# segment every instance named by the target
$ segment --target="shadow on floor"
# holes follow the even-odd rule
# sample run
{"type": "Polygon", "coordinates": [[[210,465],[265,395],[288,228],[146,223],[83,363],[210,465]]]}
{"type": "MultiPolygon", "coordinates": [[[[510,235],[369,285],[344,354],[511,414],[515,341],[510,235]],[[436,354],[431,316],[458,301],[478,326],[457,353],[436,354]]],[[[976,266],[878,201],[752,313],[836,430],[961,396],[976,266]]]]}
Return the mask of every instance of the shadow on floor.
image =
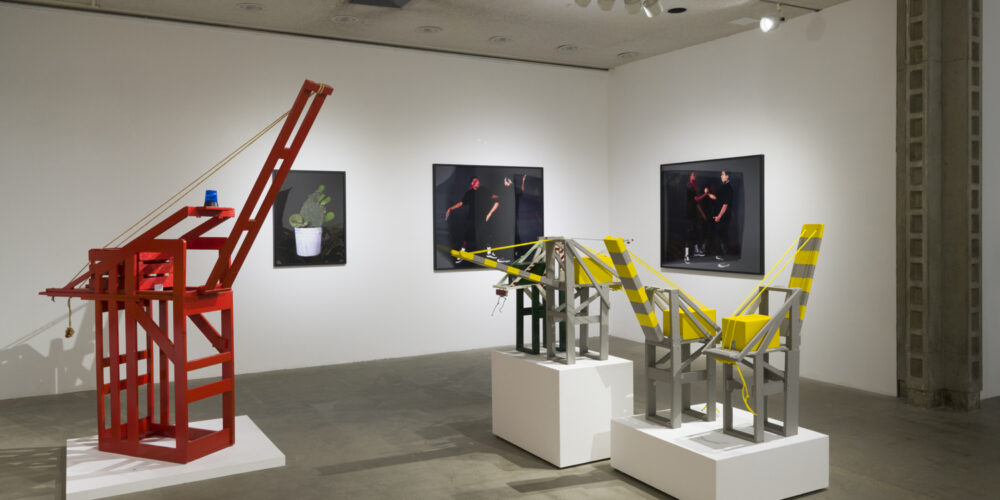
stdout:
{"type": "Polygon", "coordinates": [[[0,496],[0,500],[44,498],[65,498],[65,447],[37,447],[35,448],[22,448],[0,449],[0,496]]]}
{"type": "Polygon", "coordinates": [[[470,421],[461,421],[428,427],[416,432],[426,438],[441,442],[440,447],[435,449],[387,456],[376,458],[316,467],[316,471],[321,475],[333,475],[379,468],[453,457],[475,453],[488,453],[500,456],[522,469],[551,469],[552,465],[493,435],[491,419],[481,419],[470,421]]]}

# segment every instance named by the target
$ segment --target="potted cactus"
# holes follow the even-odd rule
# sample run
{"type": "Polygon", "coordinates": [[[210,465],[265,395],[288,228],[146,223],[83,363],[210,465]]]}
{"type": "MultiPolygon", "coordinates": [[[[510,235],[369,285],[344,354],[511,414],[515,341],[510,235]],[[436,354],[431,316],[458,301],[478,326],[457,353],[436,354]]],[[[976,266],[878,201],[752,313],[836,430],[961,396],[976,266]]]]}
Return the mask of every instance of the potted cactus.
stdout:
{"type": "Polygon", "coordinates": [[[290,215],[289,222],[294,229],[296,248],[296,254],[303,257],[310,257],[318,255],[321,251],[322,233],[323,224],[332,220],[336,215],[331,211],[327,211],[326,207],[332,199],[324,194],[325,186],[320,184],[315,191],[306,198],[299,212],[290,215]]]}

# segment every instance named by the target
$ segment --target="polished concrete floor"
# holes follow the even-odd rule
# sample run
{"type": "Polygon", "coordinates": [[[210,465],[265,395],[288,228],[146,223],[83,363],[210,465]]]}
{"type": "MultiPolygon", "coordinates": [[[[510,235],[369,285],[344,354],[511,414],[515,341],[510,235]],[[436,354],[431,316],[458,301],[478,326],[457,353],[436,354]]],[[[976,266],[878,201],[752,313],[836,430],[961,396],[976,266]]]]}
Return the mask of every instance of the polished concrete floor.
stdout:
{"type": "MultiPolygon", "coordinates": [[[[452,498],[469,500],[499,498],[670,498],[611,468],[607,460],[560,470],[491,434],[490,349],[472,351],[238,376],[237,413],[248,415],[288,457],[286,467],[139,493],[130,498],[157,499],[196,498],[306,499],[315,498],[452,498]]],[[[984,401],[981,410],[966,413],[910,408],[893,398],[806,380],[802,386],[801,425],[830,435],[830,489],[806,495],[810,499],[998,498],[1000,490],[1000,398],[984,401]]],[[[57,396],[0,401],[0,499],[59,498],[62,487],[66,439],[94,434],[94,405],[91,391],[57,396]]],[[[637,388],[642,344],[613,338],[612,354],[634,360],[637,388]]],[[[214,405],[193,407],[192,420],[218,417],[214,405]]],[[[643,407],[642,390],[635,390],[637,412],[643,407]]],[[[781,468],[774,470],[774,480],[780,480],[781,468]]]]}

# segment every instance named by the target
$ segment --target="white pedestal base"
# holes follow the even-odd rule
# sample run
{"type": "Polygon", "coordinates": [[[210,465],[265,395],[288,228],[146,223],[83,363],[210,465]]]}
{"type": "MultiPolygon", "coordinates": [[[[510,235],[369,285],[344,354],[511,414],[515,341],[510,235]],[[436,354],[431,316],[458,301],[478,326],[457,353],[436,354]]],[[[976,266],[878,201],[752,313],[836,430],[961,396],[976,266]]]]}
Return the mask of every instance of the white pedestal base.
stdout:
{"type": "MultiPolygon", "coordinates": [[[[285,466],[285,456],[247,416],[237,416],[235,424],[236,430],[236,443],[232,446],[186,464],[178,464],[99,451],[97,436],[67,440],[66,481],[66,499],[94,499],[214,478],[252,471],[285,466]]],[[[221,419],[191,423],[195,427],[210,430],[222,429],[221,419]]],[[[163,438],[169,445],[173,447],[173,439],[163,438]]]]}
{"type": "MultiPolygon", "coordinates": [[[[829,484],[829,436],[801,428],[796,436],[784,437],[766,432],[764,443],[754,443],[722,433],[722,417],[719,413],[715,422],[694,421],[686,422],[678,429],[671,429],[646,421],[642,414],[614,420],[611,432],[611,465],[616,469],[679,499],[727,499],[738,498],[742,500],[785,498],[827,488],[829,484]]],[[[752,414],[734,409],[734,426],[740,431],[752,426],[752,414]]]]}
{"type": "Polygon", "coordinates": [[[561,468],[608,458],[610,454],[610,423],[613,418],[628,416],[633,412],[632,361],[610,356],[603,362],[579,356],[573,366],[547,360],[544,355],[530,355],[515,351],[494,351],[492,355],[492,410],[494,434],[561,468]]]}

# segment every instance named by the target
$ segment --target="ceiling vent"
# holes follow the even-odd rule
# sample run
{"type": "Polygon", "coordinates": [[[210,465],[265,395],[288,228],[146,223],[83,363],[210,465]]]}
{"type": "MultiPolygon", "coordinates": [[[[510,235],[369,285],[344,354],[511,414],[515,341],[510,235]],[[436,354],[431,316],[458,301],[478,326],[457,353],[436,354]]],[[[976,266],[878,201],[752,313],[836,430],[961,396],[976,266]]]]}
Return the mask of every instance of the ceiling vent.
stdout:
{"type": "Polygon", "coordinates": [[[401,8],[405,6],[411,0],[348,0],[350,4],[364,5],[380,7],[401,8]]]}

